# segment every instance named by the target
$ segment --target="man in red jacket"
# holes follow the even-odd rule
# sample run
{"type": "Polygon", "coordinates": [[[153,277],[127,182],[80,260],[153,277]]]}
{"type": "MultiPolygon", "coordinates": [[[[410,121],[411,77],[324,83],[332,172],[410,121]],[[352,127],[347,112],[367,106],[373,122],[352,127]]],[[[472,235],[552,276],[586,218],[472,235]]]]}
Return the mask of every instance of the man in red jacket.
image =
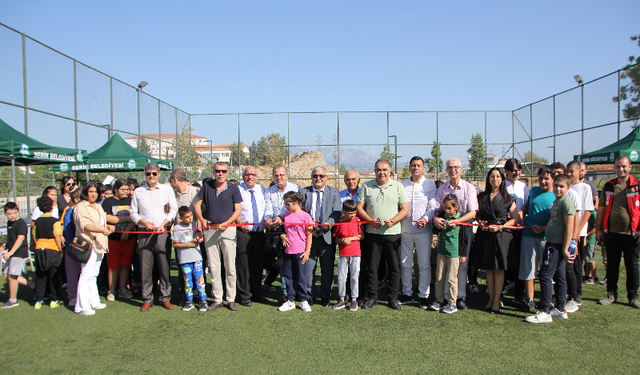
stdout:
{"type": "Polygon", "coordinates": [[[620,259],[623,254],[627,276],[627,295],[630,306],[640,309],[640,302],[638,298],[639,278],[639,268],[638,263],[640,248],[640,187],[637,180],[629,174],[632,168],[629,158],[624,155],[615,159],[615,169],[617,177],[606,183],[600,196],[596,227],[597,241],[604,241],[607,251],[607,296],[598,302],[602,305],[610,305],[617,301],[617,288],[619,272],[620,259]]]}

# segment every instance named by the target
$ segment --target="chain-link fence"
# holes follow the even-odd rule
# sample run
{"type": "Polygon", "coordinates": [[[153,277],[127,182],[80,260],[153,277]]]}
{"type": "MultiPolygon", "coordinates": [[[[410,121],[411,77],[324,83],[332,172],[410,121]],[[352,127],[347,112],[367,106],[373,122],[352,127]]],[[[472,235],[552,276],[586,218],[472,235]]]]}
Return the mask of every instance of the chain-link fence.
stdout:
{"type": "MultiPolygon", "coordinates": [[[[595,150],[619,139],[627,134],[638,119],[623,119],[621,109],[624,103],[612,100],[628,80],[618,71],[550,97],[511,111],[351,111],[189,114],[144,92],[142,87],[135,87],[86,65],[7,26],[0,23],[0,118],[15,128],[38,140],[51,145],[86,149],[90,152],[101,146],[117,131],[124,138],[154,134],[159,148],[168,141],[161,134],[175,134],[176,139],[186,127],[188,136],[196,135],[206,138],[209,145],[236,144],[236,158],[247,146],[249,161],[255,164],[261,151],[261,139],[273,133],[284,140],[271,148],[286,150],[280,162],[290,167],[290,179],[303,185],[310,184],[309,172],[314,163],[326,163],[334,185],[341,186],[342,172],[352,168],[360,171],[364,181],[370,179],[374,163],[386,150],[393,160],[395,172],[401,177],[407,172],[402,170],[413,155],[430,158],[434,144],[439,143],[442,161],[455,156],[466,166],[472,134],[481,134],[490,167],[503,158],[515,157],[523,161],[544,162],[573,160],[573,155],[595,150]],[[320,151],[324,160],[310,153],[304,168],[294,168],[301,152],[320,151]]],[[[23,167],[19,195],[35,197],[48,185],[55,184],[60,177],[46,170],[26,172],[23,167]]],[[[8,168],[0,168],[0,198],[10,197],[8,168]]],[[[269,184],[271,164],[260,172],[261,183],[269,184]]],[[[432,178],[446,178],[440,168],[434,168],[432,178]]],[[[176,158],[165,150],[159,158],[176,158]]],[[[202,173],[201,178],[211,174],[208,166],[202,173]]]]}

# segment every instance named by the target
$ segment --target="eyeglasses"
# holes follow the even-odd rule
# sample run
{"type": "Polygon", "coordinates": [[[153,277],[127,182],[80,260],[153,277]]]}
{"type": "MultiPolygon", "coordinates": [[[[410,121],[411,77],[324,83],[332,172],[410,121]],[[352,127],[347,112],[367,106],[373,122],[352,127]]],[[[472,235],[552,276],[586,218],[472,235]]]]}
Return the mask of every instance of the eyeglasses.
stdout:
{"type": "Polygon", "coordinates": [[[447,166],[446,169],[449,170],[456,170],[461,168],[461,166],[447,166]]]}
{"type": "Polygon", "coordinates": [[[249,177],[254,177],[258,175],[255,173],[245,173],[244,176],[249,177]]]}
{"type": "Polygon", "coordinates": [[[322,179],[326,177],[326,175],[319,174],[316,174],[312,175],[312,178],[315,179],[322,179]]]}
{"type": "Polygon", "coordinates": [[[287,208],[291,206],[296,204],[298,202],[292,202],[290,203],[286,203],[285,205],[287,208]]]}
{"type": "Polygon", "coordinates": [[[158,172],[147,172],[144,174],[148,177],[154,175],[152,176],[157,176],[158,174],[158,172]]]}
{"type": "Polygon", "coordinates": [[[286,174],[274,174],[273,177],[276,178],[281,178],[286,176],[286,174]]]}
{"type": "Polygon", "coordinates": [[[217,173],[221,173],[225,174],[228,173],[228,170],[223,170],[215,169],[214,172],[217,173]]]}
{"type": "Polygon", "coordinates": [[[72,186],[75,186],[75,183],[73,182],[69,182],[64,185],[68,187],[72,186]]]}

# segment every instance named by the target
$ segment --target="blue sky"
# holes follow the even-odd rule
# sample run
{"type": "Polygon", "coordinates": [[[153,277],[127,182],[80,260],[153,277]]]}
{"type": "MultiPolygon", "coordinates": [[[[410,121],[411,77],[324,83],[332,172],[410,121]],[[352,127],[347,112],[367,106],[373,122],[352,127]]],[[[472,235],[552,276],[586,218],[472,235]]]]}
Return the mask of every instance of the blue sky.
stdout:
{"type": "Polygon", "coordinates": [[[24,1],[0,2],[0,21],[91,66],[133,85],[142,80],[150,82],[145,91],[190,113],[230,112],[355,110],[438,110],[513,109],[574,86],[573,75],[580,74],[588,81],[622,67],[628,56],[640,52],[629,36],[639,33],[640,1],[472,1],[450,2],[406,1],[335,1],[312,2],[282,1],[187,2],[163,1],[24,1]]]}

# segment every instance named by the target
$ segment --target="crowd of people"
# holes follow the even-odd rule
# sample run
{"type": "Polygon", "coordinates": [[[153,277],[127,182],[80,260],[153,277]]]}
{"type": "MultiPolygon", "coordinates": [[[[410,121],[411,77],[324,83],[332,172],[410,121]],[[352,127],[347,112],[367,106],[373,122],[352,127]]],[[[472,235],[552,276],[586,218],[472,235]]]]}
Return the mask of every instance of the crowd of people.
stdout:
{"type": "Polygon", "coordinates": [[[321,166],[311,169],[311,184],[304,188],[289,181],[286,166],[273,167],[273,181],[269,189],[259,185],[256,167],[245,167],[240,183],[228,180],[229,166],[221,161],[213,165],[213,178],[191,183],[182,168],[171,171],[168,184],[159,183],[161,170],[155,162],[144,165],[145,182],[119,179],[107,187],[92,181],[79,188],[71,176],[62,178],[60,190],[52,186],[45,189],[30,219],[31,228],[20,218],[18,206],[11,201],[4,206],[9,234],[3,247],[4,275],[8,279],[9,299],[1,308],[16,307],[18,285],[34,288],[34,309],[41,309],[46,302],[53,309],[63,304],[62,284],[66,284],[66,302],[80,315],[93,315],[113,301],[141,295],[143,313],[153,307],[156,300],[164,309],[173,309],[170,271],[173,248],[181,276],[181,310],[211,311],[225,307],[232,311],[268,301],[264,293],[277,291],[272,282],[281,277],[281,312],[299,309],[309,313],[314,304],[339,310],[371,309],[378,305],[380,289],[387,286],[387,306],[396,310],[414,302],[421,308],[450,314],[467,309],[467,293],[478,293],[478,272],[484,269],[488,296],[485,311],[498,315],[509,290],[524,311],[539,312],[524,319],[532,323],[549,323],[555,318],[566,319],[582,305],[582,284],[605,283],[607,292],[599,304],[610,305],[618,300],[619,263],[624,255],[628,304],[640,309],[638,258],[640,246],[640,186],[631,173],[631,162],[626,156],[615,159],[616,178],[607,182],[599,195],[594,184],[584,179],[587,167],[578,161],[539,168],[537,185],[531,188],[519,178],[522,167],[516,158],[507,160],[503,169],[490,168],[483,190],[462,179],[462,164],[456,157],[446,161],[447,182],[426,179],[424,159],[414,156],[409,163],[410,177],[398,182],[393,178],[389,161],[379,159],[374,166],[375,178],[362,184],[355,169],[344,173],[345,190],[329,187],[327,170],[321,166]],[[22,276],[30,243],[36,264],[35,281],[22,276]],[[595,242],[600,242],[607,276],[599,281],[596,272],[595,242]],[[540,285],[539,303],[535,302],[534,286],[536,278],[540,285]],[[206,273],[211,279],[211,304],[206,291],[206,273]],[[84,243],[85,259],[75,256],[84,243]],[[337,299],[334,291],[337,252],[337,299]],[[103,287],[107,304],[99,299],[103,287]],[[315,278],[319,264],[319,287],[315,278]]]}

